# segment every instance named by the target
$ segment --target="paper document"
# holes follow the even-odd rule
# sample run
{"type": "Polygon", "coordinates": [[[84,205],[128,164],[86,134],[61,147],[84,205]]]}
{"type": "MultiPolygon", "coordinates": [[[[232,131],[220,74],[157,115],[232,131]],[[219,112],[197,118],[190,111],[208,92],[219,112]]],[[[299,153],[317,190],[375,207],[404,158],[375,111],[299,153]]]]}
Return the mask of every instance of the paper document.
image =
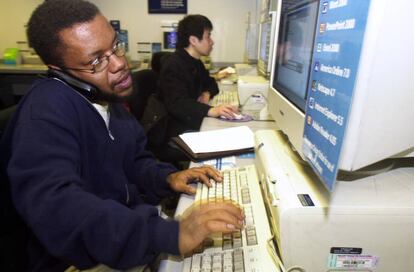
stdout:
{"type": "Polygon", "coordinates": [[[254,135],[252,131],[249,127],[245,126],[239,126],[230,128],[206,131],[185,133],[178,136],[188,145],[188,147],[195,153],[202,153],[215,152],[235,150],[250,148],[254,148],[254,135]]]}

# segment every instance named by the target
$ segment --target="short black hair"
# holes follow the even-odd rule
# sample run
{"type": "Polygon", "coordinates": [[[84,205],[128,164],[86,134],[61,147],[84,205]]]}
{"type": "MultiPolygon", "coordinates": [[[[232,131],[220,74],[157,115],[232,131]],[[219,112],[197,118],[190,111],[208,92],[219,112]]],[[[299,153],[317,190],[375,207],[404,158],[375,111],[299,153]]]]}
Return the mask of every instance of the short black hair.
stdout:
{"type": "Polygon", "coordinates": [[[92,3],[82,0],[48,0],[39,5],[33,12],[29,20],[27,30],[27,35],[29,44],[36,52],[45,64],[53,64],[59,66],[64,66],[62,55],[62,52],[64,48],[59,36],[59,32],[64,29],[69,28],[75,24],[91,21],[100,13],[99,9],[92,3]]]}
{"type": "Polygon", "coordinates": [[[210,20],[206,17],[202,15],[197,14],[195,15],[188,15],[181,20],[178,24],[177,35],[177,41],[176,48],[185,48],[189,46],[189,36],[196,36],[200,41],[203,37],[204,30],[212,30],[213,26],[210,20]]]}

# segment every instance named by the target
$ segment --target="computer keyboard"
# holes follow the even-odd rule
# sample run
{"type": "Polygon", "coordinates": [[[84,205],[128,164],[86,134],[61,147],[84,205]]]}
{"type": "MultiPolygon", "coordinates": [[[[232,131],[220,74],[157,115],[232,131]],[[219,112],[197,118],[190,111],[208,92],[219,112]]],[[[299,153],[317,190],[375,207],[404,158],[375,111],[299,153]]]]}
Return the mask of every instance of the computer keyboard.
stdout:
{"type": "Polygon", "coordinates": [[[211,106],[215,106],[223,104],[229,104],[238,107],[239,105],[239,100],[238,93],[234,91],[221,91],[215,96],[214,96],[210,103],[211,106]]]}
{"type": "Polygon", "coordinates": [[[270,271],[279,271],[279,269],[273,261],[268,251],[268,246],[269,240],[272,237],[261,192],[256,170],[254,165],[235,168],[221,171],[223,175],[223,183],[213,183],[209,189],[206,185],[199,183],[197,189],[195,200],[197,202],[206,203],[224,199],[231,200],[239,204],[243,209],[246,217],[245,222],[245,229],[228,234],[217,233],[211,236],[211,240],[209,246],[201,253],[194,254],[192,257],[185,258],[183,264],[183,272],[247,272],[270,271]]]}

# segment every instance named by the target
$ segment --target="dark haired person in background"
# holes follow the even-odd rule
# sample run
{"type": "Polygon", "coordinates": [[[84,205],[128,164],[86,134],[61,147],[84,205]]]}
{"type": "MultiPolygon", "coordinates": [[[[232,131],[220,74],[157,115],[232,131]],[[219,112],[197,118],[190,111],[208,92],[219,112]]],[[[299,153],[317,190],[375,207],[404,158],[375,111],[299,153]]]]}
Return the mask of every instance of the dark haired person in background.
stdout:
{"type": "Polygon", "coordinates": [[[212,51],[214,42],[211,37],[211,32],[213,28],[211,21],[206,17],[202,15],[188,15],[178,22],[176,51],[163,64],[159,81],[159,96],[166,107],[170,117],[167,138],[176,136],[181,133],[188,130],[199,130],[204,117],[215,117],[224,116],[230,119],[239,111],[236,107],[229,105],[221,105],[214,107],[208,105],[209,100],[219,92],[215,79],[210,76],[200,59],[203,56],[208,56],[212,51]]]}
{"type": "Polygon", "coordinates": [[[127,112],[120,102],[131,94],[131,78],[124,55],[126,51],[117,40],[116,34],[106,19],[93,4],[82,0],[54,0],[45,2],[34,11],[29,21],[27,30],[29,42],[44,62],[52,69],[50,77],[38,80],[20,103],[1,142],[0,151],[2,166],[7,169],[13,202],[18,212],[30,230],[27,248],[28,256],[27,271],[60,271],[104,267],[122,270],[150,263],[161,251],[172,254],[188,254],[212,232],[230,232],[242,227],[243,214],[241,210],[232,204],[223,202],[210,205],[200,205],[179,221],[161,219],[155,206],[163,197],[179,192],[194,193],[195,189],[188,184],[194,180],[210,184],[210,178],[220,182],[221,177],[218,171],[209,167],[192,168],[180,172],[170,165],[158,163],[151,154],[144,149],[146,141],[145,133],[134,117],[127,112]]]}

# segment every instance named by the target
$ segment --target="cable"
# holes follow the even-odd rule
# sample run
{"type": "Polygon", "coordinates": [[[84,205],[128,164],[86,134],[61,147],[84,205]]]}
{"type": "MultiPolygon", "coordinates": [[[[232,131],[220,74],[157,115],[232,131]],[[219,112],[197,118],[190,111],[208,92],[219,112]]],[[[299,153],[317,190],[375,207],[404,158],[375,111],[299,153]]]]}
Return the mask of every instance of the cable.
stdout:
{"type": "Polygon", "coordinates": [[[352,181],[363,178],[380,174],[389,171],[395,167],[395,161],[392,159],[385,159],[385,160],[375,163],[360,169],[354,171],[350,171],[342,170],[338,171],[338,176],[337,180],[344,181],[352,181]]]}
{"type": "Polygon", "coordinates": [[[273,241],[275,239],[274,234],[272,237],[267,240],[267,245],[266,247],[268,252],[276,266],[278,266],[281,270],[283,272],[292,272],[296,271],[301,272],[305,272],[307,271],[303,268],[299,266],[293,266],[286,270],[281,260],[276,252],[273,241]]]}
{"type": "Polygon", "coordinates": [[[272,237],[267,240],[267,242],[266,247],[268,252],[271,257],[274,264],[280,268],[282,272],[288,272],[283,265],[283,264],[276,252],[276,250],[274,247],[273,243],[274,235],[272,237]]]}
{"type": "Polygon", "coordinates": [[[243,109],[246,105],[249,100],[254,97],[255,98],[259,98],[259,97],[264,99],[264,105],[267,105],[268,103],[267,98],[263,95],[260,93],[255,93],[253,94],[252,94],[248,97],[246,99],[243,103],[240,103],[240,109],[243,109]]]}
{"type": "Polygon", "coordinates": [[[292,266],[294,267],[290,267],[287,271],[288,272],[297,271],[302,272],[306,272],[306,270],[298,266],[292,266]]]}
{"type": "Polygon", "coordinates": [[[260,117],[260,112],[264,110],[267,106],[268,105],[268,101],[267,99],[263,94],[259,93],[254,93],[247,97],[244,102],[240,101],[240,103],[239,110],[244,114],[250,115],[253,117],[254,121],[274,122],[274,120],[270,118],[262,119],[260,117]],[[248,102],[253,99],[252,98],[256,99],[260,99],[260,101],[258,101],[248,102]]]}

